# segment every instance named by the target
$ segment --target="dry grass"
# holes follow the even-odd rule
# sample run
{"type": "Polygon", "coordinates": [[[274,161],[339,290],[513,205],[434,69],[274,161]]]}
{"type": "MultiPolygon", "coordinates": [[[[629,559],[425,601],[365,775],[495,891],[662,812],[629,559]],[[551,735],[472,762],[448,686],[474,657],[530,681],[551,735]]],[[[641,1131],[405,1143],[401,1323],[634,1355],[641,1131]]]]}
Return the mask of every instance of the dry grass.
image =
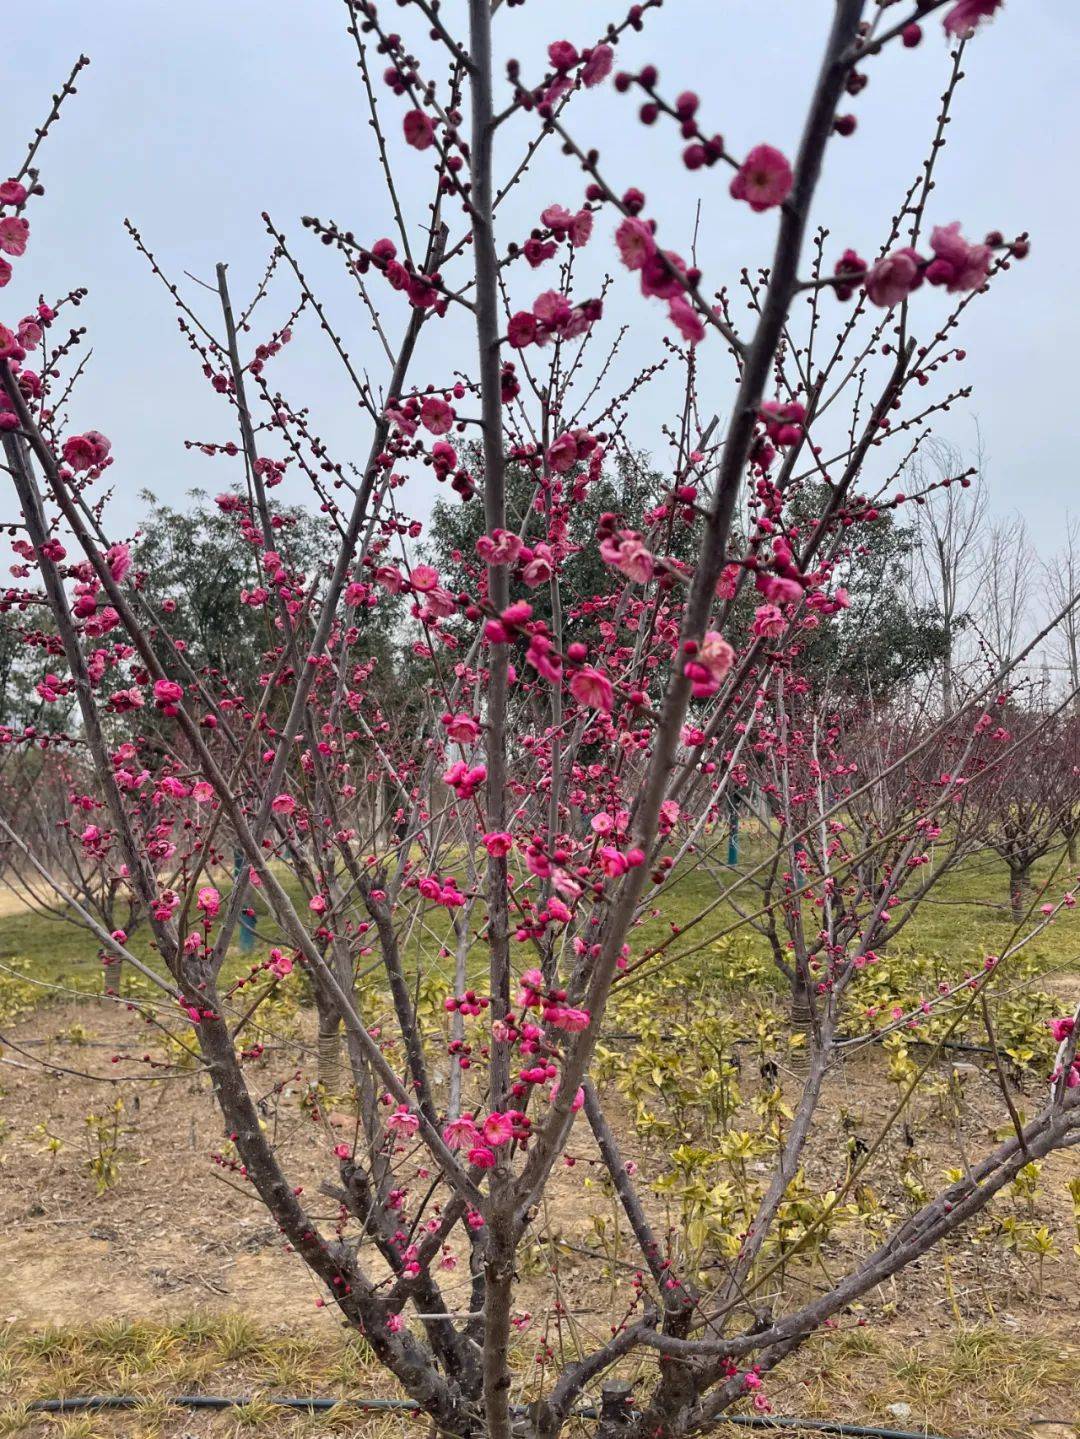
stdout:
{"type": "Polygon", "coordinates": [[[1080,1423],[1080,1345],[1065,1343],[1052,1333],[1016,1332],[989,1323],[926,1336],[905,1337],[868,1329],[856,1329],[822,1338],[812,1361],[807,1353],[795,1363],[795,1374],[785,1373],[785,1410],[810,1415],[919,1431],[924,1426],[940,1434],[986,1439],[1034,1433],[1049,1439],[1051,1431],[1031,1421],[1052,1420],[1071,1425],[1080,1423]]]}
{"type": "Polygon", "coordinates": [[[268,1396],[371,1395],[385,1388],[386,1379],[359,1338],[342,1334],[329,1342],[273,1329],[241,1313],[212,1315],[195,1312],[174,1322],[108,1320],[79,1327],[51,1327],[38,1331],[10,1325],[0,1336],[0,1436],[60,1439],[175,1439],[183,1437],[258,1435],[274,1439],[345,1432],[378,1438],[422,1431],[406,1414],[360,1415],[346,1408],[309,1417],[270,1404],[268,1396]],[[53,1416],[35,1414],[26,1407],[36,1399],[92,1394],[131,1395],[143,1401],[134,1410],[53,1416]],[[195,1393],[244,1396],[249,1402],[217,1413],[179,1409],[166,1402],[170,1396],[195,1393]]]}
{"type": "MultiPolygon", "coordinates": [[[[406,1413],[361,1413],[345,1407],[313,1416],[283,1410],[269,1402],[272,1395],[368,1396],[387,1393],[386,1378],[356,1338],[342,1334],[327,1342],[275,1330],[241,1314],[209,1315],[194,1313],[172,1323],[106,1321],[77,1328],[51,1328],[37,1332],[10,1326],[0,1333],[0,1398],[0,1436],[11,1439],[155,1439],[312,1439],[316,1435],[348,1434],[369,1439],[417,1439],[426,1430],[406,1413]],[[25,1405],[37,1398],[90,1393],[132,1394],[143,1399],[137,1410],[50,1417],[32,1414],[25,1405]],[[208,1413],[175,1409],[166,1398],[184,1392],[246,1395],[248,1402],[231,1410],[208,1413]]],[[[1054,1431],[1032,1420],[1079,1421],[1080,1349],[1046,1333],[1008,1333],[988,1325],[921,1337],[859,1328],[824,1335],[788,1367],[773,1399],[779,1412],[981,1439],[1033,1434],[1050,1439],[1054,1431]]]]}

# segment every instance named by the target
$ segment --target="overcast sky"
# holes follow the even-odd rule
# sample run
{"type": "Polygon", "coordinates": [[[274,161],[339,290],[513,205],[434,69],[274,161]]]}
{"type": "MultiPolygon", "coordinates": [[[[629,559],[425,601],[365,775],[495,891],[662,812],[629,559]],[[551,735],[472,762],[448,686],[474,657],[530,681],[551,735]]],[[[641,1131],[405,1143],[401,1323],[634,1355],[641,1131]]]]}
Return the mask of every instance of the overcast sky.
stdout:
{"type": "MultiPolygon", "coordinates": [[[[265,208],[288,234],[354,356],[381,383],[386,365],[338,261],[299,227],[301,214],[331,217],[369,241],[392,231],[341,0],[40,0],[5,9],[0,126],[9,171],[80,49],[93,60],[40,161],[48,195],[31,208],[32,246],[2,298],[4,319],[14,320],[37,298],[85,284],[91,293],[79,316],[91,333],[94,355],[71,411],[75,427],[102,429],[114,442],[115,530],[133,526],[144,486],[175,503],[195,484],[216,493],[240,472],[184,451],[183,439],[234,439],[227,412],[204,385],[176,327],[172,306],[121,227],[130,215],[173,278],[212,316],[212,298],[184,279],[184,271],[212,281],[215,261],[227,260],[237,299],[245,299],[263,271],[270,245],[258,216],[265,208]]],[[[969,354],[962,376],[975,390],[939,427],[968,450],[981,431],[992,510],[1022,511],[1041,550],[1053,548],[1067,503],[1077,509],[1075,455],[1080,317],[1076,301],[1078,100],[1074,70],[1080,47],[1080,6],[1073,0],[1013,0],[971,43],[928,218],[932,224],[960,219],[968,234],[1032,232],[1032,256],[972,307],[961,336],[969,354]]],[[[670,0],[620,50],[620,65],[658,64],[664,91],[698,90],[707,128],[722,132],[736,154],[765,139],[792,154],[831,9],[830,0],[670,0]]],[[[813,218],[830,226],[829,253],[874,251],[923,155],[950,62],[938,18],[918,51],[890,53],[870,66],[871,84],[855,103],[858,134],[832,146],[813,218]]],[[[710,288],[737,281],[740,266],[768,260],[776,222],[726,198],[726,171],[692,179],[678,166],[676,138],[666,126],[649,132],[634,121],[635,104],[606,86],[574,103],[571,130],[598,148],[611,182],[645,189],[666,243],[688,253],[697,194],[704,196],[698,256],[710,288]]],[[[363,459],[370,432],[315,327],[304,321],[289,361],[274,376],[296,403],[307,403],[339,459],[363,459]]],[[[500,54],[520,56],[527,77],[541,73],[546,42],[565,37],[586,45],[619,9],[597,0],[534,0],[498,14],[500,54]]],[[[551,148],[508,204],[505,237],[524,237],[546,203],[581,203],[581,174],[551,148]]],[[[663,352],[664,310],[619,276],[608,311],[632,325],[632,344],[611,372],[617,383],[663,352]]],[[[398,143],[402,102],[379,89],[405,206],[418,226],[424,217],[431,165],[398,143]]],[[[676,388],[662,379],[645,392],[633,418],[632,439],[663,458],[661,426],[672,417],[676,388]]],[[[474,355],[466,332],[447,326],[423,358],[422,380],[446,378],[447,365],[473,370],[474,355]]],[[[729,363],[712,335],[702,347],[702,403],[724,417],[732,392],[729,363]]],[[[610,220],[604,218],[583,260],[581,284],[613,264],[610,220]]],[[[553,267],[515,277],[514,302],[527,302],[556,277],[553,267]]],[[[266,328],[282,321],[294,292],[283,282],[261,311],[266,328]]],[[[499,167],[511,169],[525,130],[500,135],[499,167]]],[[[383,0],[393,24],[422,39],[414,16],[383,0]]],[[[391,334],[405,322],[397,297],[383,293],[391,334]]],[[[442,14],[461,27],[465,0],[445,0],[442,14]]]]}

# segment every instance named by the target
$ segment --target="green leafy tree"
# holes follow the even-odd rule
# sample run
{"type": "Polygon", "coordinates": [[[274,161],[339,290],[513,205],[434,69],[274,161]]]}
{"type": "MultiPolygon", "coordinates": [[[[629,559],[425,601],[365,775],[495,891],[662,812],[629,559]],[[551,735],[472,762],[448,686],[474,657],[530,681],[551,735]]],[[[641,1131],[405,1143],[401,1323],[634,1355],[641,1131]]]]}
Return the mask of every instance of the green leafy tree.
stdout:
{"type": "MultiPolygon", "coordinates": [[[[240,589],[254,589],[260,582],[256,548],[243,542],[232,519],[201,491],[193,490],[189,508],[176,510],[146,490],[141,497],[150,508],[132,549],[133,567],[141,594],[156,614],[169,613],[170,631],[184,643],[188,660],[196,670],[214,669],[246,689],[260,669],[262,652],[272,644],[273,608],[237,606],[240,589]]],[[[326,546],[314,517],[302,510],[286,511],[288,526],[282,530],[280,550],[290,569],[312,572],[320,563],[326,546]]]]}
{"type": "MultiPolygon", "coordinates": [[[[578,600],[608,593],[613,589],[612,572],[601,559],[595,537],[602,514],[617,513],[625,527],[642,529],[646,510],[661,499],[669,483],[645,455],[615,455],[610,468],[586,487],[583,499],[569,502],[566,534],[572,550],[561,570],[560,587],[564,594],[578,600]]],[[[448,589],[476,594],[483,567],[476,554],[476,541],[486,532],[481,504],[437,500],[429,524],[425,557],[439,570],[448,589]]],[[[548,538],[539,529],[539,516],[532,513],[538,487],[535,475],[526,467],[516,463],[507,469],[507,527],[522,535],[528,545],[548,538]]],[[[550,623],[552,614],[549,586],[542,585],[526,593],[536,617],[550,623]]],[[[567,641],[589,638],[589,617],[567,612],[564,616],[564,636],[567,641]]],[[[689,559],[686,526],[676,526],[671,544],[662,546],[664,553],[680,559],[683,547],[689,559]]],[[[482,458],[478,447],[472,444],[465,449],[463,461],[474,474],[482,474],[482,458]]]]}
{"type": "MultiPolygon", "coordinates": [[[[263,653],[275,644],[273,604],[253,607],[236,603],[239,592],[262,584],[257,561],[259,548],[244,542],[233,519],[200,490],[192,490],[188,509],[176,510],[147,491],[141,496],[150,509],[131,550],[139,590],[155,614],[168,613],[170,632],[185,644],[187,658],[194,669],[214,671],[249,694],[262,665],[263,653]]],[[[280,510],[284,523],[274,540],[287,568],[304,576],[305,583],[317,582],[328,561],[332,540],[325,518],[297,506],[280,510]]],[[[391,660],[395,606],[383,595],[374,610],[357,610],[355,622],[363,632],[357,655],[375,655],[385,662],[391,660]]]]}
{"type": "MultiPolygon", "coordinates": [[[[885,510],[875,522],[858,525],[858,540],[839,552],[833,584],[847,589],[850,607],[815,630],[804,632],[799,667],[807,677],[836,693],[844,691],[883,699],[939,668],[946,650],[947,636],[941,613],[934,604],[913,602],[906,581],[916,540],[914,529],[897,523],[894,512],[885,510]]],[[[824,486],[807,486],[792,500],[791,513],[795,523],[804,522],[807,534],[826,503],[824,486]]]]}

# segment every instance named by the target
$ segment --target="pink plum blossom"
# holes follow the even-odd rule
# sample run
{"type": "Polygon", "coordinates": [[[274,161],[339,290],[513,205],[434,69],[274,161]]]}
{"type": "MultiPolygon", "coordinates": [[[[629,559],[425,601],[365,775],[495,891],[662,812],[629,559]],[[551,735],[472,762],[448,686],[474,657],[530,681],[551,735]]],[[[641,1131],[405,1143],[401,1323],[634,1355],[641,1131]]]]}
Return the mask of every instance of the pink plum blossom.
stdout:
{"type": "Polygon", "coordinates": [[[592,666],[584,666],[571,677],[569,685],[571,692],[580,703],[610,713],[613,706],[614,693],[611,681],[599,670],[592,666]]]}
{"type": "Polygon", "coordinates": [[[422,111],[415,108],[406,113],[403,119],[403,130],[406,141],[409,145],[418,150],[425,150],[431,147],[434,142],[434,127],[431,119],[422,111]]]}
{"type": "Polygon", "coordinates": [[[457,743],[466,744],[474,742],[478,736],[480,731],[479,723],[473,716],[463,713],[456,714],[444,714],[441,721],[447,733],[447,738],[457,743]]]}
{"type": "Polygon", "coordinates": [[[867,295],[873,305],[890,308],[900,303],[922,283],[922,260],[910,246],[892,252],[875,263],[867,275],[865,285],[867,295]]]}
{"type": "Polygon", "coordinates": [[[691,344],[698,344],[705,338],[705,323],[692,305],[684,296],[676,296],[669,301],[669,317],[685,341],[691,344]]]}
{"type": "Polygon", "coordinates": [[[616,229],[615,238],[622,262],[626,268],[632,271],[641,270],[645,263],[656,251],[656,245],[652,230],[648,223],[636,217],[626,217],[616,229]]]}
{"type": "Polygon", "coordinates": [[[777,606],[772,604],[764,604],[757,607],[751,627],[753,633],[759,637],[776,638],[783,634],[787,627],[786,622],[781,612],[777,606]]]}
{"type": "Polygon", "coordinates": [[[762,144],[753,148],[747,155],[730,185],[730,192],[733,198],[745,200],[755,212],[761,212],[783,203],[791,191],[793,180],[792,169],[786,157],[772,145],[762,144]]]}
{"type": "Polygon", "coordinates": [[[978,289],[986,280],[991,258],[991,249],[984,243],[970,244],[961,235],[959,221],[949,225],[935,227],[931,233],[930,244],[935,257],[927,267],[925,277],[929,283],[943,286],[950,294],[978,289]]]}
{"type": "Polygon", "coordinates": [[[456,1150],[471,1148],[477,1141],[477,1129],[474,1121],[471,1117],[466,1115],[447,1123],[443,1129],[443,1139],[450,1148],[456,1150]]]}
{"type": "Polygon", "coordinates": [[[0,250],[9,255],[16,257],[23,256],[27,245],[29,232],[29,224],[24,218],[17,216],[7,216],[0,219],[0,250]]]}
{"type": "Polygon", "coordinates": [[[551,43],[548,47],[548,56],[553,67],[559,71],[567,71],[577,64],[579,59],[579,54],[575,46],[567,40],[560,40],[551,43]]]}
{"type": "Polygon", "coordinates": [[[509,1114],[500,1112],[492,1112],[486,1117],[481,1126],[481,1132],[484,1143],[492,1148],[496,1148],[507,1143],[513,1138],[514,1130],[514,1124],[509,1114]]]}
{"type": "Polygon", "coordinates": [[[647,583],[653,576],[655,564],[654,557],[645,545],[637,531],[622,530],[604,538],[600,544],[600,553],[605,563],[617,569],[636,583],[647,583]]]}
{"type": "Polygon", "coordinates": [[[944,16],[943,26],[946,34],[957,39],[970,39],[982,21],[991,19],[1002,5],[1003,0],[959,0],[944,16]]]}
{"type": "Polygon", "coordinates": [[[590,88],[602,82],[611,72],[613,65],[614,53],[612,47],[606,44],[601,44],[592,48],[580,72],[581,78],[585,86],[590,88]]]}
{"type": "Polygon", "coordinates": [[[446,434],[451,428],[455,417],[454,408],[440,396],[427,396],[421,407],[421,421],[425,429],[436,435],[446,434]]]}
{"type": "Polygon", "coordinates": [[[211,920],[216,917],[220,909],[221,899],[220,893],[214,886],[206,886],[199,889],[197,897],[197,907],[211,920]]]}

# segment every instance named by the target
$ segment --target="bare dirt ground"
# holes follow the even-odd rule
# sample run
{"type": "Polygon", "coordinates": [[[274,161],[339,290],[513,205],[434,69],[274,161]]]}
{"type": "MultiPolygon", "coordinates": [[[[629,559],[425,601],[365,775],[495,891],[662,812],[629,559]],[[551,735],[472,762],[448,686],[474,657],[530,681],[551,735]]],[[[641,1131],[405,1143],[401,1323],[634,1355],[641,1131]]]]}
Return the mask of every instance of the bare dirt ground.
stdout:
{"type": "MultiPolygon", "coordinates": [[[[211,1160],[223,1133],[205,1078],[194,1074],[157,1083],[115,1078],[141,1072],[132,1058],[111,1064],[112,1054],[139,1056],[145,1045],[144,1027],[128,1012],[93,1001],[41,1009],[11,1030],[0,1068],[0,1323],[21,1334],[109,1319],[171,1323],[194,1313],[247,1315],[280,1335],[305,1335],[331,1346],[340,1342],[340,1327],[299,1260],[289,1255],[256,1198],[211,1160]],[[122,1101],[115,1182],[100,1194],[87,1162],[95,1150],[86,1112],[105,1113],[118,1096],[122,1101]]],[[[988,1237],[929,1257],[869,1299],[817,1347],[811,1346],[775,1392],[782,1412],[819,1412],[913,1428],[895,1417],[906,1414],[955,1434],[1035,1433],[1056,1439],[1040,1419],[1074,1420],[1080,1412],[1080,1268],[1067,1182],[1080,1173],[1080,1156],[1074,1151],[1048,1159],[1025,1219],[1047,1226],[1057,1241],[1039,1282],[1036,1261],[988,1237]],[[966,1360],[957,1347],[957,1331],[981,1334],[986,1363],[966,1360]],[[1011,1357],[1020,1368],[1003,1376],[1011,1357]]],[[[609,1286],[596,1277],[597,1266],[574,1256],[591,1243],[594,1215],[611,1213],[596,1188],[582,1188],[595,1152],[582,1123],[572,1148],[579,1165],[560,1174],[547,1214],[551,1231],[565,1247],[560,1276],[565,1298],[585,1330],[601,1334],[611,1311],[609,1286]]],[[[294,1086],[272,1119],[287,1169],[312,1194],[328,1172],[326,1135],[301,1108],[301,1086],[294,1086]]],[[[904,1154],[917,1144],[931,1178],[956,1158],[927,1111],[887,1141],[877,1178],[882,1203],[902,1211],[904,1154]]],[[[881,1079],[879,1060],[864,1054],[835,1078],[828,1113],[855,1113],[867,1134],[888,1117],[896,1095],[881,1079]]],[[[808,1176],[824,1192],[843,1176],[840,1120],[833,1135],[824,1135],[808,1161],[808,1176]]],[[[1002,1118],[991,1076],[967,1065],[962,1076],[973,1114],[985,1114],[987,1134],[1002,1118]]],[[[255,1064],[256,1086],[268,1091],[291,1063],[285,1053],[255,1064]]],[[[98,1419],[85,1436],[135,1433],[123,1419],[98,1419]]],[[[146,1433],[199,1434],[212,1431],[180,1419],[146,1433]]],[[[521,1281],[521,1308],[539,1300],[539,1288],[526,1272],[521,1281]]],[[[317,1215],[333,1207],[312,1199],[317,1215]]],[[[1001,1212],[1021,1212],[1011,1200],[1001,1212]]]]}
{"type": "MultiPolygon", "coordinates": [[[[135,1063],[110,1064],[114,1052],[137,1053],[143,1038],[124,1012],[93,1004],[46,1008],[18,1027],[11,1039],[29,1053],[8,1052],[8,1060],[30,1066],[25,1069],[0,1068],[4,1116],[9,1127],[0,1197],[0,1320],[38,1325],[77,1323],[90,1317],[162,1318],[196,1308],[241,1310],[299,1324],[309,1322],[317,1293],[301,1264],[285,1255],[281,1238],[258,1202],[208,1158],[222,1146],[223,1132],[205,1077],[195,1075],[156,1083],[114,1082],[110,1070],[136,1071],[135,1063]],[[87,1164],[91,1150],[85,1117],[88,1111],[104,1112],[119,1094],[122,1099],[117,1182],[100,1194],[87,1164]],[[87,1040],[72,1044],[65,1036],[75,1024],[87,1031],[87,1040]],[[48,1134],[64,1143],[55,1155],[48,1152],[48,1134]]],[[[305,1151],[321,1158],[321,1137],[305,1125],[287,1149],[290,1162],[304,1169],[305,1151]]]]}

